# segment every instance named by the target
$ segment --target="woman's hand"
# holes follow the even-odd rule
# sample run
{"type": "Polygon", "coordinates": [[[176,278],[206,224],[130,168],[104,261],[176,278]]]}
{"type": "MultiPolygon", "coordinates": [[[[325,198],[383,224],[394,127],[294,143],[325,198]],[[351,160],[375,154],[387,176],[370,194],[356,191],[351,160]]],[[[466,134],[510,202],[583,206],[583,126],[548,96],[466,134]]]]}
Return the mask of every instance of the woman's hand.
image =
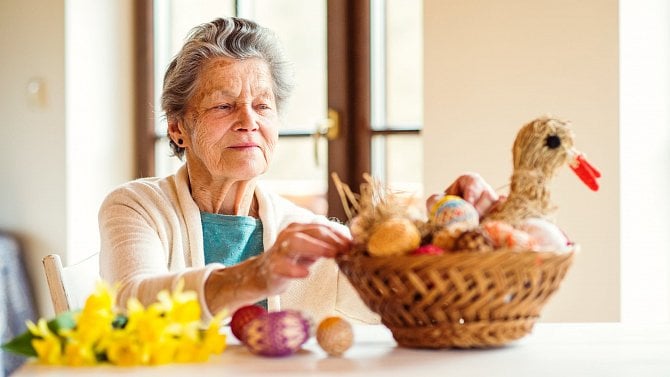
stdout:
{"type": "Polygon", "coordinates": [[[305,224],[293,223],[280,232],[274,245],[259,257],[259,275],[266,280],[269,295],[281,292],[290,279],[307,277],[309,273],[309,267],[320,258],[332,258],[340,254],[348,252],[351,247],[351,242],[348,237],[323,224],[305,224]]]}
{"type": "Polygon", "coordinates": [[[210,275],[205,283],[205,296],[210,312],[215,313],[225,309],[232,313],[239,307],[257,302],[271,295],[278,294],[285,290],[291,279],[307,277],[309,273],[309,267],[320,258],[332,258],[340,254],[348,252],[351,247],[351,242],[348,237],[323,224],[303,224],[293,223],[280,232],[275,243],[262,254],[237,265],[215,270],[210,275]]]}
{"type": "Polygon", "coordinates": [[[474,205],[481,217],[489,212],[505,198],[499,196],[491,186],[477,173],[467,173],[458,177],[451,185],[447,187],[443,194],[434,194],[428,198],[426,204],[429,211],[436,202],[445,195],[454,195],[459,196],[474,205]]]}

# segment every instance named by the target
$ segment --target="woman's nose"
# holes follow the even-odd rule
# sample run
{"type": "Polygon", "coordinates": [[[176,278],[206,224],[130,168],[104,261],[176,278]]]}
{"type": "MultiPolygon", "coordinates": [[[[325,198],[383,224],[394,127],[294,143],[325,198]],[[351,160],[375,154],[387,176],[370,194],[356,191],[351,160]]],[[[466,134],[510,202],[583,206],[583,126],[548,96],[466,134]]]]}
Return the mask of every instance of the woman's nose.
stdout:
{"type": "Polygon", "coordinates": [[[238,117],[236,127],[237,130],[246,131],[253,131],[258,129],[257,119],[257,115],[254,111],[251,105],[247,105],[240,108],[238,112],[238,117]]]}

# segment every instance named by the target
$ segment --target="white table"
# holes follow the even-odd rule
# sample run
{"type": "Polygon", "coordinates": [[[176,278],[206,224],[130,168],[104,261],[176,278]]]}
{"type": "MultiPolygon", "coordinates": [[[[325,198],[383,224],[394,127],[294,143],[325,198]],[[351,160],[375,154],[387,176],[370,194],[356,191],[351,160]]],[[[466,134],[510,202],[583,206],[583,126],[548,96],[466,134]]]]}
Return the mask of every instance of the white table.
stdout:
{"type": "Polygon", "coordinates": [[[573,376],[625,376],[629,377],[670,376],[670,324],[648,325],[609,323],[587,324],[539,324],[535,326],[533,333],[520,340],[502,348],[481,350],[417,350],[397,347],[388,330],[381,326],[355,326],[355,344],[342,358],[328,357],[311,338],[302,351],[289,357],[275,359],[255,356],[229,338],[229,345],[222,355],[212,357],[206,364],[174,364],[165,366],[124,368],[109,366],[73,368],[26,364],[12,376],[91,376],[124,375],[161,377],[180,376],[200,377],[207,376],[299,376],[313,374],[324,376],[408,376],[412,377],[433,376],[512,376],[516,377],[573,376]]]}

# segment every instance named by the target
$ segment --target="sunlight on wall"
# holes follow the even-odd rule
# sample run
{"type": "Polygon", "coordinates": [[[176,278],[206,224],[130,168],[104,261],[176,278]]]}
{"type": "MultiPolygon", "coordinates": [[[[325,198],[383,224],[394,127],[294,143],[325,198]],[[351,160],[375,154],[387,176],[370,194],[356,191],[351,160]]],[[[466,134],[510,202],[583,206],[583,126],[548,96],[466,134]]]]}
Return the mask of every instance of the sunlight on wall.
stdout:
{"type": "Polygon", "coordinates": [[[132,179],[134,151],[133,146],[133,92],[132,15],[132,2],[112,0],[98,1],[66,0],[66,91],[66,141],[67,209],[67,250],[58,250],[66,264],[74,263],[99,250],[99,234],[97,220],[98,209],[105,195],[115,186],[132,179]]]}
{"type": "Polygon", "coordinates": [[[622,321],[670,322],[670,257],[668,251],[670,243],[670,140],[670,4],[665,0],[620,0],[621,110],[621,219],[622,321]]]}

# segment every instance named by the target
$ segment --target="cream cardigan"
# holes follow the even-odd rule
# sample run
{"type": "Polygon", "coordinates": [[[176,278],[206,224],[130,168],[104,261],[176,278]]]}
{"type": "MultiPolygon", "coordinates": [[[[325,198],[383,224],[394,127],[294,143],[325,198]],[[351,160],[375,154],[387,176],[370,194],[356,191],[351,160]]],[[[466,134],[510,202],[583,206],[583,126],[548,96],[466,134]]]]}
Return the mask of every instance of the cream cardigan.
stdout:
{"type": "MultiPolygon", "coordinates": [[[[117,302],[124,304],[129,297],[136,297],[143,302],[152,302],[161,289],[174,289],[180,278],[185,281],[185,289],[196,291],[203,309],[203,320],[208,320],[211,316],[204,301],[204,283],[211,271],[226,266],[216,263],[204,266],[203,238],[200,211],[190,194],[187,166],[183,165],[175,175],[162,178],[148,178],[129,182],[112,191],[105,199],[99,211],[99,223],[101,240],[100,263],[100,273],[102,278],[111,283],[120,283],[117,302]]],[[[357,322],[378,323],[380,318],[366,307],[346,278],[339,271],[336,264],[331,259],[321,259],[311,267],[309,277],[292,281],[284,293],[268,298],[269,310],[299,309],[317,321],[328,315],[341,315],[357,322]]],[[[259,216],[263,224],[263,241],[266,248],[274,243],[280,230],[294,222],[307,223],[324,223],[346,233],[346,227],[317,215],[265,190],[259,184],[255,192],[259,205],[259,216]]]]}

